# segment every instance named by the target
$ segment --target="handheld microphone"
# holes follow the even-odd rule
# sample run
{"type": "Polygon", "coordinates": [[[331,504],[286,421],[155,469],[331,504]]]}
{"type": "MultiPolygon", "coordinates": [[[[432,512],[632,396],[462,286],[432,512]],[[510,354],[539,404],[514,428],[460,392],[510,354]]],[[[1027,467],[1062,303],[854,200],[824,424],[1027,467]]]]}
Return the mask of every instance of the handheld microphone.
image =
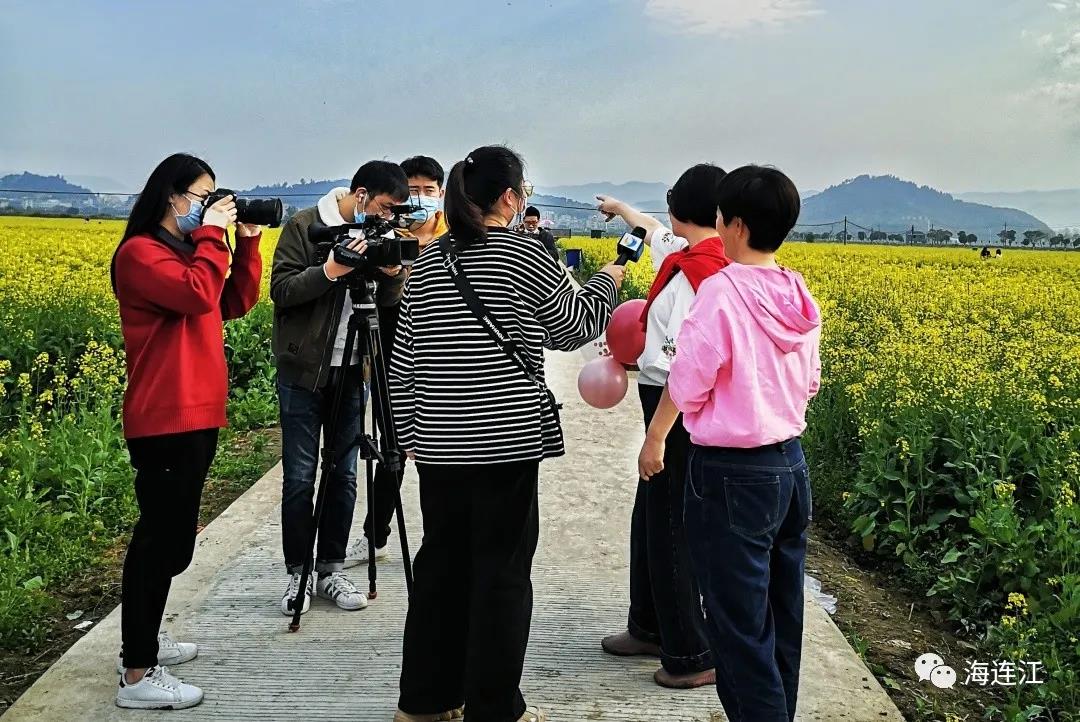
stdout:
{"type": "Polygon", "coordinates": [[[634,228],[631,232],[623,235],[618,244],[617,248],[618,254],[615,265],[625,266],[627,262],[636,262],[641,258],[644,248],[644,241],[646,234],[646,230],[640,226],[634,228]]]}

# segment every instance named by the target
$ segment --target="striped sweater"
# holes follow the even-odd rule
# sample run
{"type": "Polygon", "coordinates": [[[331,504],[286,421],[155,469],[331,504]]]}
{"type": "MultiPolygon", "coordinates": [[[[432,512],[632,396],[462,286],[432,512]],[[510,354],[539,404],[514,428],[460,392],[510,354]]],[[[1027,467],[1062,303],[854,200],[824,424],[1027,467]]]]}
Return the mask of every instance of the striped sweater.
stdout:
{"type": "MultiPolygon", "coordinates": [[[[405,289],[389,375],[395,422],[401,448],[414,451],[420,464],[464,465],[536,461],[564,454],[562,433],[557,418],[543,394],[493,341],[458,293],[437,246],[434,242],[417,259],[405,289]]],[[[571,352],[602,335],[618,298],[615,283],[607,274],[596,274],[581,290],[575,290],[565,272],[536,239],[493,227],[484,241],[476,243],[458,254],[464,274],[495,320],[543,374],[544,347],[571,352]]]]}

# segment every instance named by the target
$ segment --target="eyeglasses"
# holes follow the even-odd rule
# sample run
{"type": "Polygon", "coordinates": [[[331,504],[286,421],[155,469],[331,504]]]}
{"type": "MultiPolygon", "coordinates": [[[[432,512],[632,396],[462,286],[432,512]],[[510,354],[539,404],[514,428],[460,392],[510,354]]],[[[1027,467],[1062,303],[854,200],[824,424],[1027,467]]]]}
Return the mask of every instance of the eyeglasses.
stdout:
{"type": "Polygon", "coordinates": [[[189,199],[193,199],[202,202],[206,201],[210,194],[208,193],[205,195],[200,195],[194,192],[190,191],[186,191],[181,195],[189,196],[189,199]]]}

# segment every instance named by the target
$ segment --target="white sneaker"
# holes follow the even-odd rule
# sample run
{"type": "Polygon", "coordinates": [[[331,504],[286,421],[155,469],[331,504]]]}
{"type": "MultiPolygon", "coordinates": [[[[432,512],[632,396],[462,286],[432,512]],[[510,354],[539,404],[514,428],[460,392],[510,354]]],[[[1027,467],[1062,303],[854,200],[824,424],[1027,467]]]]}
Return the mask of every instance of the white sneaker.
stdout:
{"type": "MultiPolygon", "coordinates": [[[[360,536],[348,547],[344,561],[343,568],[350,568],[368,563],[369,541],[365,536],[360,536]]],[[[389,554],[387,544],[382,547],[376,547],[375,552],[375,559],[377,562],[387,559],[389,554]]]]}
{"type": "MultiPolygon", "coordinates": [[[[157,659],[158,666],[175,666],[195,659],[198,654],[197,644],[191,643],[180,643],[173,640],[167,631],[161,631],[157,639],[159,648],[157,659]]],[[[122,675],[125,670],[122,661],[122,655],[117,656],[117,672],[122,675]]]]}
{"type": "Polygon", "coordinates": [[[121,676],[116,699],[116,705],[121,708],[150,710],[155,709],[183,709],[195,706],[202,702],[204,695],[202,690],[192,685],[186,684],[170,674],[165,667],[156,666],[149,669],[141,680],[133,685],[125,682],[124,676],[121,676]]]}
{"type": "Polygon", "coordinates": [[[352,582],[341,572],[335,572],[319,579],[317,585],[318,596],[335,602],[338,607],[344,610],[351,611],[360,610],[366,608],[368,604],[367,596],[358,590],[352,582]]]}
{"type": "MultiPolygon", "coordinates": [[[[281,610],[284,615],[289,616],[293,616],[293,610],[290,606],[290,602],[298,596],[301,577],[300,573],[292,574],[289,584],[285,593],[281,601],[281,610]]],[[[302,613],[307,613],[310,607],[311,599],[313,592],[313,578],[314,572],[308,579],[306,594],[304,595],[302,613]]]]}

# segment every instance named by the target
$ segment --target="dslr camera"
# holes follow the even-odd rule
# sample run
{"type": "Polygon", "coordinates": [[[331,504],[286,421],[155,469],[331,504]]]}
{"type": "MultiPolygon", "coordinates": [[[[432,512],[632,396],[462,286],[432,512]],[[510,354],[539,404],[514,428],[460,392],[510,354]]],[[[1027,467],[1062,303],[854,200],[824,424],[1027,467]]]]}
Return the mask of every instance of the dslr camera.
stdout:
{"type": "Polygon", "coordinates": [[[263,199],[249,199],[241,198],[234,190],[219,188],[208,196],[204,202],[204,209],[207,209],[215,203],[228,196],[234,196],[237,212],[237,223],[250,224],[276,228],[280,226],[283,215],[283,207],[282,202],[279,198],[263,199]]]}
{"type": "Polygon", "coordinates": [[[411,266],[420,253],[418,239],[400,233],[420,220],[419,215],[426,213],[420,205],[392,205],[390,218],[369,215],[363,223],[349,223],[336,226],[327,226],[318,222],[309,225],[309,240],[316,245],[315,259],[318,264],[324,263],[332,252],[335,262],[357,269],[364,275],[373,274],[379,267],[411,266]],[[367,242],[367,248],[362,254],[346,248],[361,234],[367,242]]]}

